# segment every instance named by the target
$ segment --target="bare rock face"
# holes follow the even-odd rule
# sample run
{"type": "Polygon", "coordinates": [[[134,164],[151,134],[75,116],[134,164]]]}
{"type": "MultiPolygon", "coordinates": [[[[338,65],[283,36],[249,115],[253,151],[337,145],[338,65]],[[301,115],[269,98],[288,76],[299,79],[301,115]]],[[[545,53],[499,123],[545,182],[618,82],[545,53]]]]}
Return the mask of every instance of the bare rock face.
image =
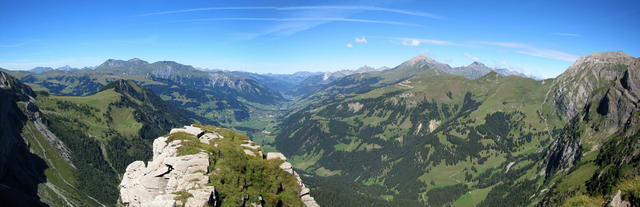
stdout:
{"type": "MultiPolygon", "coordinates": [[[[209,181],[207,174],[209,163],[209,154],[202,152],[190,155],[177,156],[177,150],[181,145],[181,140],[177,140],[167,143],[167,137],[158,137],[153,144],[153,159],[145,165],[143,161],[136,161],[130,164],[127,168],[120,186],[121,199],[123,203],[132,206],[176,206],[176,197],[178,192],[185,192],[191,195],[184,204],[186,206],[202,206],[210,202],[210,198],[215,197],[215,187],[206,185],[209,181]]],[[[171,132],[184,132],[192,134],[201,135],[203,131],[196,127],[188,127],[171,132]]]]}
{"type": "Polygon", "coordinates": [[[550,94],[557,109],[565,120],[569,120],[578,114],[589,100],[589,96],[597,89],[611,82],[621,75],[623,67],[630,65],[634,60],[634,58],[621,51],[616,52],[611,52],[597,53],[580,58],[564,72],[555,79],[554,86],[550,94]]]}
{"type": "Polygon", "coordinates": [[[622,194],[620,190],[619,190],[608,200],[607,201],[603,206],[610,207],[628,207],[632,205],[629,202],[622,199],[622,194]]]}
{"type": "MultiPolygon", "coordinates": [[[[208,172],[209,166],[209,155],[204,152],[188,155],[178,156],[177,152],[183,140],[175,140],[167,143],[168,137],[158,137],[153,144],[153,159],[146,164],[142,161],[135,161],[128,166],[120,184],[120,195],[122,203],[131,207],[144,206],[160,207],[181,205],[198,207],[205,206],[220,206],[217,193],[214,186],[208,186],[209,180],[208,172]],[[181,203],[185,194],[189,195],[184,203],[181,203]]],[[[306,206],[313,207],[319,206],[309,194],[310,190],[303,184],[299,175],[293,170],[292,166],[281,153],[267,153],[263,157],[262,150],[250,140],[241,145],[248,156],[259,156],[268,159],[280,159],[285,161],[279,167],[294,176],[301,187],[300,198],[306,206]]],[[[198,137],[200,141],[208,144],[211,139],[223,139],[221,135],[214,133],[205,133],[202,129],[192,126],[186,126],[179,129],[172,129],[170,133],[184,132],[198,137]]],[[[252,206],[261,206],[258,204],[248,204],[252,206]]]]}
{"type": "Polygon", "coordinates": [[[200,137],[204,132],[205,131],[197,127],[191,126],[185,126],[182,128],[176,128],[171,130],[170,133],[171,134],[179,132],[182,132],[187,133],[193,135],[197,137],[200,137]]]}
{"type": "Polygon", "coordinates": [[[548,175],[555,172],[571,168],[581,157],[583,152],[597,150],[602,144],[600,140],[587,140],[592,147],[588,149],[582,149],[585,141],[580,139],[581,135],[576,132],[583,128],[585,133],[593,137],[607,137],[619,131],[635,132],[635,130],[626,130],[636,128],[637,124],[632,117],[640,108],[638,104],[640,100],[640,59],[631,57],[623,52],[607,52],[593,54],[579,59],[554,81],[554,85],[548,94],[558,113],[564,120],[570,122],[563,131],[552,143],[546,156],[547,162],[547,167],[544,172],[548,175]]]}
{"type": "Polygon", "coordinates": [[[222,137],[222,136],[212,133],[207,133],[199,137],[199,140],[203,143],[207,144],[208,143],[212,140],[215,139],[221,139],[222,137]]]}
{"type": "Polygon", "coordinates": [[[358,102],[353,102],[355,103],[349,103],[348,106],[350,111],[354,112],[354,113],[359,111],[359,110],[363,108],[364,105],[358,102]]]}
{"type": "Polygon", "coordinates": [[[282,153],[272,152],[268,152],[270,153],[266,153],[266,159],[268,160],[273,159],[277,159],[286,160],[286,158],[282,153]]]}

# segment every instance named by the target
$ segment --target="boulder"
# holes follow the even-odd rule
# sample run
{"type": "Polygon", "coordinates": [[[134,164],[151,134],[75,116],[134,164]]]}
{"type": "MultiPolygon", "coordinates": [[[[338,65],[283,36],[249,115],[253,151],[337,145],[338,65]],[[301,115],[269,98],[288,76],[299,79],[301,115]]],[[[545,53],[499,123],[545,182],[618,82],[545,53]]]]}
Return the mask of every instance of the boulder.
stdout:
{"type": "Polygon", "coordinates": [[[316,202],[314,198],[309,195],[305,195],[301,197],[302,202],[306,205],[304,206],[311,207],[319,207],[319,206],[316,202]]]}
{"type": "Polygon", "coordinates": [[[267,160],[274,159],[280,159],[284,161],[286,161],[287,160],[285,156],[281,153],[275,152],[270,152],[266,153],[266,158],[267,160]]]}
{"type": "Polygon", "coordinates": [[[288,162],[283,162],[279,167],[284,170],[284,171],[289,173],[291,174],[295,173],[294,172],[292,168],[292,165],[288,162]]]}
{"type": "Polygon", "coordinates": [[[250,148],[251,149],[256,150],[260,147],[257,145],[251,145],[254,143],[250,143],[246,144],[241,144],[242,147],[250,148]]]}
{"type": "Polygon", "coordinates": [[[245,154],[252,156],[256,156],[256,155],[253,151],[248,149],[245,149],[243,150],[245,154]]]}
{"type": "Polygon", "coordinates": [[[215,204],[217,199],[215,189],[215,187],[211,186],[205,186],[205,187],[198,189],[188,191],[193,197],[187,200],[186,204],[185,202],[185,207],[200,207],[207,204],[214,204],[209,206],[216,206],[215,204]]]}
{"type": "Polygon", "coordinates": [[[632,205],[627,201],[622,199],[622,194],[621,190],[617,190],[617,192],[609,199],[607,201],[604,206],[609,207],[629,207],[632,205]]]}
{"type": "Polygon", "coordinates": [[[206,133],[199,137],[200,142],[207,144],[209,144],[211,140],[216,139],[221,139],[222,137],[217,134],[211,133],[206,133]]]}
{"type": "Polygon", "coordinates": [[[181,132],[187,133],[193,135],[197,137],[200,137],[204,132],[205,131],[197,127],[189,126],[185,126],[182,128],[177,128],[171,129],[170,134],[181,132]]]}

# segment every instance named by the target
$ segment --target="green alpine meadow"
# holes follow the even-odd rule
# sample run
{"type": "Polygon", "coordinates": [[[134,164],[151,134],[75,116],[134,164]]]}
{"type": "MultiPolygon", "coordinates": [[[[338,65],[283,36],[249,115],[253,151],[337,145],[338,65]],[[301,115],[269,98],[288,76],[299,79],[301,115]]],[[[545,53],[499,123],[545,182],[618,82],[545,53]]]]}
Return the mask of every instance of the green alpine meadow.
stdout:
{"type": "Polygon", "coordinates": [[[231,207],[405,206],[504,207],[526,206],[531,207],[640,207],[640,54],[639,35],[640,3],[633,1],[413,1],[197,1],[101,1],[79,2],[67,1],[6,1],[0,5],[0,108],[0,206],[231,207]]]}

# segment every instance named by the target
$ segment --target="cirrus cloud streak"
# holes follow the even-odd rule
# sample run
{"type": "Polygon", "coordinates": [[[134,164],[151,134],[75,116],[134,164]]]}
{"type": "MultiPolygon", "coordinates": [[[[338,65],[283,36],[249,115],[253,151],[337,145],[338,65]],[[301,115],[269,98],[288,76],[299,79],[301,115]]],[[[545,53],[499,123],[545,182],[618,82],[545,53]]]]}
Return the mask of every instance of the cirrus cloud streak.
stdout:
{"type": "Polygon", "coordinates": [[[444,45],[473,48],[484,47],[496,47],[520,54],[537,57],[568,62],[573,62],[580,57],[574,54],[557,50],[537,47],[528,44],[515,42],[505,42],[483,41],[477,41],[463,42],[463,43],[441,40],[418,38],[392,38],[392,42],[406,46],[418,46],[422,44],[437,45],[444,45]]]}
{"type": "Polygon", "coordinates": [[[151,16],[172,14],[185,13],[204,11],[227,10],[274,10],[279,11],[302,10],[344,10],[367,11],[376,11],[399,14],[413,16],[425,17],[435,19],[445,19],[442,16],[430,13],[424,12],[419,12],[397,9],[369,6],[334,6],[326,5],[324,6],[301,6],[279,7],[265,6],[267,7],[207,7],[188,9],[154,12],[150,13],[146,13],[137,15],[138,16],[151,16]]]}
{"type": "Polygon", "coordinates": [[[370,23],[377,24],[398,25],[418,27],[422,27],[422,25],[403,22],[392,21],[378,20],[362,19],[352,18],[330,17],[318,17],[320,18],[312,17],[290,18],[274,18],[252,17],[222,17],[220,18],[211,18],[191,19],[187,20],[177,21],[175,22],[191,22],[214,21],[261,21],[284,22],[314,22],[312,21],[321,22],[330,22],[334,21],[343,22],[349,22],[370,23]]]}

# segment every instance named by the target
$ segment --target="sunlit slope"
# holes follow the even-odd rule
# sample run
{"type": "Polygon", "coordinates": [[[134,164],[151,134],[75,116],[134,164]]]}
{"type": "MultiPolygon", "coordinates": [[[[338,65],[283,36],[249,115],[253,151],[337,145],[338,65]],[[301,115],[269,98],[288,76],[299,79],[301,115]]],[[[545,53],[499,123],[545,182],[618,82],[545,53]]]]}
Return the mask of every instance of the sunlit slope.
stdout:
{"type": "Polygon", "coordinates": [[[70,171],[70,179],[76,180],[72,185],[78,190],[93,197],[101,203],[110,204],[115,203],[118,197],[117,188],[120,174],[124,172],[127,164],[136,160],[147,159],[151,157],[151,145],[152,139],[163,134],[170,129],[193,121],[188,114],[163,101],[149,90],[141,87],[131,81],[119,80],[110,83],[99,92],[90,96],[76,97],[54,96],[42,93],[37,98],[40,109],[47,120],[47,127],[71,150],[71,160],[77,168],[70,171]]]}
{"type": "MultiPolygon", "coordinates": [[[[293,114],[284,121],[283,128],[277,139],[279,149],[292,157],[295,166],[316,177],[320,191],[330,194],[329,190],[322,191],[326,180],[342,180],[352,183],[354,191],[349,193],[363,196],[353,198],[341,197],[345,202],[360,199],[368,200],[375,204],[386,205],[383,199],[398,204],[412,203],[416,205],[425,203],[436,206],[462,199],[461,203],[469,202],[478,204],[499,181],[489,176],[495,173],[503,175],[508,164],[513,162],[511,172],[534,167],[535,162],[531,160],[549,140],[545,125],[537,114],[550,83],[512,76],[504,77],[491,73],[474,80],[446,74],[422,74],[415,77],[361,94],[346,95],[326,102],[321,106],[312,106],[293,114]],[[477,192],[470,197],[461,197],[468,189],[477,192]]],[[[535,168],[525,177],[535,177],[535,168]]]]}

